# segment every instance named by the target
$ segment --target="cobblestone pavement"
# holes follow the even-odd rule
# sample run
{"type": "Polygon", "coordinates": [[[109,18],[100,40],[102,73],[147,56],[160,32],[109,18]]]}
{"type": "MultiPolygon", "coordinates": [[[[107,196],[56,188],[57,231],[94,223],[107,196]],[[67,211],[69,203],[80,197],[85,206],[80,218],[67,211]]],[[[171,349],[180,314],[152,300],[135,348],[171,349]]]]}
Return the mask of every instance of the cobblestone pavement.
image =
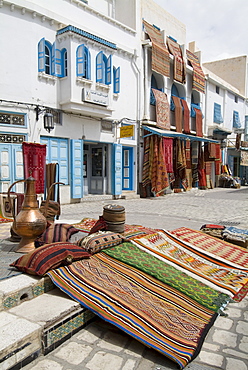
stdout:
{"type": "MultiPolygon", "coordinates": [[[[198,230],[204,223],[216,223],[248,229],[248,186],[240,189],[228,189],[218,188],[210,190],[195,190],[185,193],[167,195],[161,198],[120,200],[115,201],[109,200],[99,200],[95,202],[83,202],[78,204],[62,205],[62,211],[61,220],[68,222],[78,221],[86,217],[98,218],[102,214],[103,206],[112,203],[122,204],[125,208],[126,214],[126,224],[141,224],[145,226],[164,228],[170,230],[184,226],[198,230]]],[[[100,319],[97,319],[72,337],[52,352],[44,357],[40,357],[32,363],[24,367],[25,370],[109,370],[158,370],[177,369],[177,365],[153,350],[145,347],[121,331],[100,319]]],[[[230,303],[225,312],[228,316],[219,316],[205,339],[201,352],[186,368],[192,370],[212,370],[216,369],[233,370],[248,370],[248,298],[239,303],[230,303]]]]}

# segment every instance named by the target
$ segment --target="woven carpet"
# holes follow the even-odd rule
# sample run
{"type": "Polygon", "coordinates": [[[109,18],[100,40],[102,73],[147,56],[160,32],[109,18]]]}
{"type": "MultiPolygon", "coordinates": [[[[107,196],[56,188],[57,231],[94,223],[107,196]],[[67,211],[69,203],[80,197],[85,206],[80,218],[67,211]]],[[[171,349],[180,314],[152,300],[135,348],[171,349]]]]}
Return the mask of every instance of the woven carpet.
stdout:
{"type": "Polygon", "coordinates": [[[247,293],[248,289],[248,270],[244,271],[240,268],[236,268],[230,263],[226,263],[213,256],[210,256],[200,250],[195,248],[192,244],[186,243],[167,231],[162,230],[151,235],[144,236],[138,239],[134,239],[135,244],[139,247],[179,270],[211,287],[216,290],[229,295],[233,300],[241,301],[247,293]]]}
{"type": "Polygon", "coordinates": [[[170,130],[170,111],[167,96],[164,92],[152,88],[152,91],[154,95],[156,102],[156,126],[163,129],[168,130],[170,130]]]}
{"type": "Polygon", "coordinates": [[[47,273],[57,287],[84,306],[92,311],[105,320],[113,324],[145,345],[158,351],[166,356],[183,368],[198,354],[205,336],[212,325],[217,315],[213,310],[208,309],[180,292],[175,290],[146,273],[136,269],[111,257],[104,252],[100,252],[89,259],[75,262],[69,266],[59,268],[47,273]]]}
{"type": "Polygon", "coordinates": [[[184,227],[182,227],[171,231],[171,234],[173,234],[182,240],[188,242],[196,247],[197,247],[212,256],[216,256],[220,258],[233,264],[238,268],[244,269],[248,269],[248,250],[243,248],[221,240],[211,236],[207,235],[203,232],[184,227]]]}
{"type": "Polygon", "coordinates": [[[44,144],[35,143],[27,142],[22,142],[22,146],[24,165],[24,174],[26,179],[31,176],[36,179],[35,186],[36,194],[44,193],[44,189],[46,161],[46,145],[44,144]]]}
{"type": "Polygon", "coordinates": [[[152,70],[167,77],[170,77],[170,60],[169,53],[167,49],[167,47],[164,43],[163,37],[161,31],[156,28],[144,20],[143,19],[143,23],[145,31],[148,35],[152,43],[152,70]]]}
{"type": "Polygon", "coordinates": [[[186,50],[186,53],[188,61],[189,61],[193,68],[193,84],[192,88],[200,92],[205,93],[205,76],[199,62],[199,58],[193,53],[188,50],[186,50]]]}
{"type": "MultiPolygon", "coordinates": [[[[138,238],[145,235],[153,234],[156,230],[156,229],[145,227],[141,225],[133,225],[125,224],[125,227],[123,235],[126,239],[130,239],[138,238]]],[[[91,232],[90,231],[95,225],[98,220],[97,219],[89,218],[83,218],[79,223],[73,224],[73,226],[83,232],[87,233],[91,232]]]]}
{"type": "Polygon", "coordinates": [[[182,99],[181,98],[181,103],[183,107],[183,129],[184,133],[190,133],[190,112],[186,100],[182,99]]]}
{"type": "Polygon", "coordinates": [[[174,80],[175,80],[181,83],[185,83],[186,78],[185,69],[185,64],[183,58],[182,51],[179,44],[173,40],[171,38],[167,37],[167,44],[169,52],[174,56],[174,80]]]}
{"type": "Polygon", "coordinates": [[[181,99],[179,97],[173,96],[172,97],[175,107],[175,121],[176,131],[178,132],[182,132],[182,110],[181,99]]]}

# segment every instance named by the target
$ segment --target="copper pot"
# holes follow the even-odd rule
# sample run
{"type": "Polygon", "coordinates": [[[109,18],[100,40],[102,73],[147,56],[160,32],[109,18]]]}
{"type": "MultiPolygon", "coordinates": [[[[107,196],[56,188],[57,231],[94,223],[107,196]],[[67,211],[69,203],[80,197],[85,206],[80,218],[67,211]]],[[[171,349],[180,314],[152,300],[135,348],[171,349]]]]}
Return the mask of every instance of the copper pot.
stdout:
{"type": "Polygon", "coordinates": [[[22,253],[27,253],[35,249],[35,245],[34,242],[37,237],[43,233],[46,228],[47,223],[46,219],[39,210],[35,188],[35,182],[36,180],[32,177],[30,177],[25,180],[19,180],[15,182],[9,187],[8,192],[8,197],[10,206],[12,210],[14,220],[12,225],[13,231],[17,234],[21,236],[21,240],[15,252],[22,253]],[[26,190],[21,210],[16,217],[10,201],[10,191],[13,186],[19,182],[26,182],[26,190]]]}

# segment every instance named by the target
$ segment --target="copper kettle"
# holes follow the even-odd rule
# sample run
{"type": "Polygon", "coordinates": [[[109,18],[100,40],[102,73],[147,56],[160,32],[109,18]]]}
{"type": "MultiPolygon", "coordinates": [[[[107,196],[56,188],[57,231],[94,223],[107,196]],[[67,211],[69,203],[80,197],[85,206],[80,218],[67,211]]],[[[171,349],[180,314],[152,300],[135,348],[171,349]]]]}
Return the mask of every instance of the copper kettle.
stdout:
{"type": "Polygon", "coordinates": [[[35,180],[32,176],[24,180],[19,180],[15,182],[9,187],[8,192],[8,199],[9,203],[14,219],[12,227],[14,232],[20,236],[21,236],[21,240],[15,252],[22,253],[27,253],[35,249],[35,245],[34,242],[37,237],[43,233],[46,228],[47,223],[46,219],[39,210],[36,192],[35,191],[35,180]],[[14,212],[10,198],[10,190],[15,184],[21,182],[26,182],[26,189],[24,199],[22,206],[21,211],[15,216],[14,212]]]}

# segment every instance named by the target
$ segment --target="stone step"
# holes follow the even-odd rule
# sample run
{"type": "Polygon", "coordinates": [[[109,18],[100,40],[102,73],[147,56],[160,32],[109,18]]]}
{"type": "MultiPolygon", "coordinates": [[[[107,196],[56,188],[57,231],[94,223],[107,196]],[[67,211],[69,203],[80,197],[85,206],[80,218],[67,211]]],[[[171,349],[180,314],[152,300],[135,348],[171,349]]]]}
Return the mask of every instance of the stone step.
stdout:
{"type": "Polygon", "coordinates": [[[90,311],[86,309],[66,295],[57,288],[53,289],[30,300],[23,301],[18,305],[14,306],[6,311],[0,312],[0,368],[3,370],[15,369],[20,368],[31,362],[39,356],[44,355],[50,352],[82,328],[94,318],[94,314],[90,311]]]}
{"type": "Polygon", "coordinates": [[[6,279],[0,281],[0,311],[5,311],[17,306],[24,302],[40,296],[40,295],[49,291],[55,287],[51,280],[48,276],[40,278],[41,277],[27,275],[25,274],[21,274],[16,276],[6,279]]]}
{"type": "Polygon", "coordinates": [[[123,191],[121,197],[121,199],[139,199],[140,197],[140,195],[133,191],[123,191]]]}

